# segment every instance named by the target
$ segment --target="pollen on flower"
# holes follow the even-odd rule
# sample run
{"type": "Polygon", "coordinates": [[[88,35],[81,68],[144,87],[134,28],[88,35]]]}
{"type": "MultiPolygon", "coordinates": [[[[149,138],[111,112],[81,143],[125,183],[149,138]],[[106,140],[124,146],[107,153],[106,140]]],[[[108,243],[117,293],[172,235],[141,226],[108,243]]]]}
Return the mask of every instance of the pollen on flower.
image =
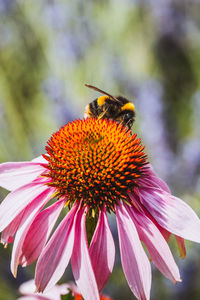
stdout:
{"type": "Polygon", "coordinates": [[[134,189],[137,184],[137,179],[141,177],[145,171],[146,157],[143,146],[138,138],[124,127],[113,121],[107,120],[89,118],[85,120],[77,120],[66,125],[57,132],[52,135],[46,147],[48,155],[43,155],[49,164],[45,167],[49,170],[46,175],[51,180],[48,184],[57,188],[57,197],[66,196],[69,204],[76,200],[80,200],[91,208],[101,207],[105,204],[108,210],[113,210],[114,204],[121,199],[126,198],[127,193],[134,189]]]}

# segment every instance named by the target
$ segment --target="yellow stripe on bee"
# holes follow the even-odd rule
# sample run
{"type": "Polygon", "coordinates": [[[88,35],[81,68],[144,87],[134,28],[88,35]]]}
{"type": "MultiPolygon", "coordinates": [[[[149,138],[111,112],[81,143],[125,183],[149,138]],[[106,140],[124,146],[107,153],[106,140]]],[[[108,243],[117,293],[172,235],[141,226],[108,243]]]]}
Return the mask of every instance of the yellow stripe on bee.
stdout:
{"type": "Polygon", "coordinates": [[[110,98],[106,95],[102,95],[104,96],[100,96],[97,100],[98,105],[101,106],[105,103],[106,99],[110,98]]]}
{"type": "Polygon", "coordinates": [[[135,107],[133,103],[129,102],[127,103],[126,104],[122,106],[121,110],[124,111],[125,110],[129,110],[134,111],[135,109],[135,107]]]}

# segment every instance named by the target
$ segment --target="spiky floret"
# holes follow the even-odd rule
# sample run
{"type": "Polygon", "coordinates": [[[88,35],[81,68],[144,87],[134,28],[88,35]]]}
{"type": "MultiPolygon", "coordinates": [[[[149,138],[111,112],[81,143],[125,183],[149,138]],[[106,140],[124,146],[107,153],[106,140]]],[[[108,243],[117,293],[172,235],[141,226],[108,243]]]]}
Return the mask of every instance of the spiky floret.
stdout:
{"type": "Polygon", "coordinates": [[[46,176],[50,178],[50,186],[57,187],[57,197],[66,196],[69,203],[76,200],[80,200],[91,208],[97,208],[106,205],[108,210],[113,210],[114,204],[121,199],[126,199],[127,193],[134,189],[137,185],[137,179],[141,177],[145,171],[146,157],[143,146],[138,138],[124,127],[111,120],[106,120],[89,118],[85,120],[77,120],[67,124],[58,131],[52,135],[46,147],[48,155],[43,155],[48,161],[47,169],[48,169],[46,176]]]}

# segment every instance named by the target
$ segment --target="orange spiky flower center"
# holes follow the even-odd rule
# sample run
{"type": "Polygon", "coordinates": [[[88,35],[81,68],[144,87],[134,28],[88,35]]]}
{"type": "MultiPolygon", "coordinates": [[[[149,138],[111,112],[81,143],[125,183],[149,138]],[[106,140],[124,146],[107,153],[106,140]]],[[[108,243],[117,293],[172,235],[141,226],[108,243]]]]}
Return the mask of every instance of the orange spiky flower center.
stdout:
{"type": "Polygon", "coordinates": [[[91,208],[106,206],[108,210],[113,210],[114,206],[119,200],[127,197],[127,193],[133,190],[137,185],[137,181],[143,174],[145,170],[146,158],[143,147],[138,138],[124,127],[111,120],[106,120],[89,118],[85,120],[77,120],[67,124],[58,131],[52,135],[46,147],[48,155],[43,155],[48,161],[47,169],[48,169],[46,176],[51,179],[49,185],[56,187],[58,197],[65,196],[70,203],[79,200],[91,208]]]}

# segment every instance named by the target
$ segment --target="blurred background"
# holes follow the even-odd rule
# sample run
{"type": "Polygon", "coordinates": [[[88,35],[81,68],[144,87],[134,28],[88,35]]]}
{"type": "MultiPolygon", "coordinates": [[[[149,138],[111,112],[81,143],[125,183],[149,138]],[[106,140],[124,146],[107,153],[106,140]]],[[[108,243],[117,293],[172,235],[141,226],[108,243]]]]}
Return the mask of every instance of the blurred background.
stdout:
{"type": "MultiPolygon", "coordinates": [[[[114,95],[120,94],[135,102],[137,115],[135,124],[133,129],[143,141],[150,160],[159,176],[166,180],[174,194],[189,203],[200,216],[200,49],[200,0],[129,0],[89,1],[45,0],[41,1],[21,0],[0,0],[0,162],[30,160],[44,152],[46,143],[52,132],[57,131],[59,127],[72,120],[83,117],[84,106],[100,95],[96,92],[85,87],[85,83],[95,85],[114,95]]],[[[183,282],[175,286],[162,276],[153,266],[153,281],[151,299],[200,299],[200,245],[187,242],[187,258],[182,261],[172,238],[170,245],[180,269],[183,282]]],[[[5,250],[0,245],[0,300],[16,300],[18,285],[34,276],[34,266],[19,270],[17,279],[13,279],[9,267],[12,245],[5,250]]],[[[104,292],[118,300],[135,299],[129,288],[122,271],[118,251],[114,270],[104,292]]],[[[117,246],[118,242],[115,223],[111,217],[110,222],[117,246]]],[[[70,271],[67,271],[61,282],[72,279],[70,271]]],[[[7,192],[1,188],[0,199],[4,198],[7,192]]]]}

